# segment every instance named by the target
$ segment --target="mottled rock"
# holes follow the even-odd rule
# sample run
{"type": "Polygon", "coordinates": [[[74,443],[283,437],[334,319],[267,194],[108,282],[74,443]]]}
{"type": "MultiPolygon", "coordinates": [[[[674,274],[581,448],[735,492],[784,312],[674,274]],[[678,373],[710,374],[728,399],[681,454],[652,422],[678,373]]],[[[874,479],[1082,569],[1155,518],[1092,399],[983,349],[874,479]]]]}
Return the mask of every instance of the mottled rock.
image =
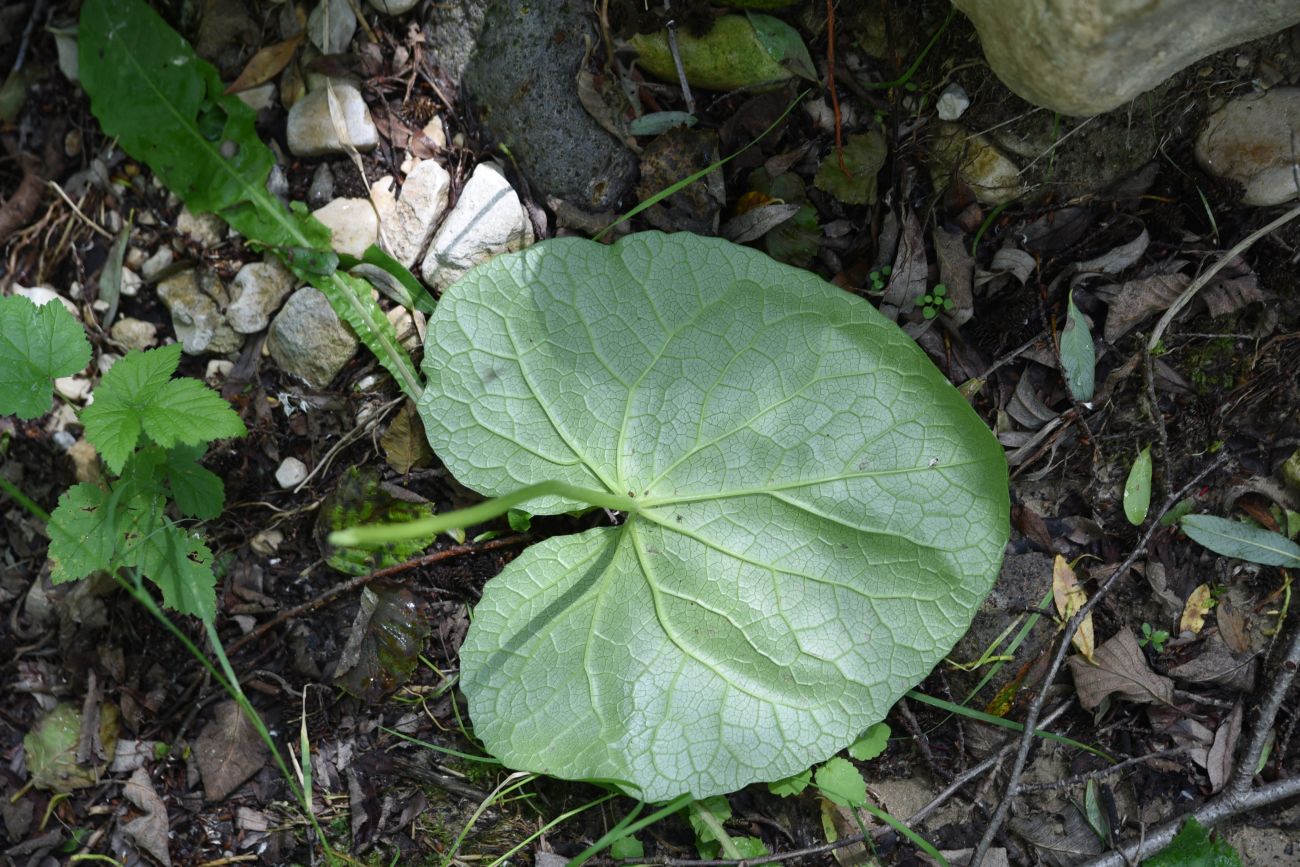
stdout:
{"type": "Polygon", "coordinates": [[[158,285],[158,296],[170,312],[174,330],[184,352],[194,355],[204,353],[222,354],[236,350],[242,345],[243,337],[233,331],[221,312],[228,298],[225,288],[217,277],[209,271],[201,272],[191,269],[168,278],[158,285]]]}
{"type": "Polygon", "coordinates": [[[145,281],[154,282],[162,272],[173,264],[174,254],[169,247],[164,246],[160,248],[141,265],[141,275],[145,281]]]}
{"type": "Polygon", "coordinates": [[[266,328],[272,316],[285,298],[294,287],[295,279],[292,273],[276,259],[269,259],[262,262],[248,263],[241,268],[231,284],[232,301],[226,311],[227,320],[234,331],[245,334],[255,333],[266,328]]]}
{"type": "Polygon", "coordinates": [[[592,17],[582,3],[555,2],[522,4],[511,0],[491,0],[462,83],[489,136],[509,147],[521,170],[545,197],[557,197],[592,212],[614,208],[631,186],[636,169],[636,160],[624,144],[605,131],[581,104],[575,82],[588,44],[599,44],[592,17]]]}
{"type": "Polygon", "coordinates": [[[338,198],[312,213],[314,217],[331,230],[331,246],[336,252],[360,258],[368,247],[376,243],[378,236],[378,218],[370,201],[366,199],[338,198]]]}
{"type": "Polygon", "coordinates": [[[183,207],[177,219],[176,228],[178,233],[205,248],[216,246],[222,241],[226,226],[223,219],[211,213],[193,214],[188,207],[183,207]]]}
{"type": "Polygon", "coordinates": [[[474,266],[502,252],[518,250],[532,242],[531,225],[525,215],[518,197],[498,167],[490,163],[482,163],[475,169],[452,210],[438,230],[422,263],[421,273],[426,284],[437,290],[444,289],[474,266]]]}
{"type": "Polygon", "coordinates": [[[152,323],[129,317],[119,318],[112,326],[110,332],[111,337],[127,349],[145,350],[153,346],[157,339],[156,326],[152,323]]]}
{"type": "Polygon", "coordinates": [[[328,163],[321,163],[313,173],[307,194],[307,205],[313,209],[322,207],[334,198],[335,177],[328,163]]]}
{"type": "Polygon", "coordinates": [[[270,354],[284,372],[300,378],[311,387],[325,388],[354,355],[359,342],[339,319],[322,293],[310,286],[305,286],[293,293],[272,322],[267,343],[270,354]]]}
{"type": "MultiPolygon", "coordinates": [[[[346,152],[330,112],[328,97],[329,88],[322,87],[308,93],[292,107],[288,116],[286,136],[290,152],[299,157],[319,156],[346,152]]],[[[356,87],[350,84],[334,83],[332,87],[340,110],[339,125],[355,149],[362,152],[374,149],[378,143],[378,132],[365,101],[356,87]]]]}
{"type": "Polygon", "coordinates": [[[1203,129],[1196,139],[1195,152],[1198,162],[1210,173],[1236,181],[1244,186],[1243,204],[1261,206],[1280,204],[1300,195],[1296,171],[1296,149],[1300,136],[1300,87],[1278,87],[1261,94],[1235,98],[1209,116],[1203,129]]]}
{"type": "Polygon", "coordinates": [[[1241,0],[1227,5],[1221,0],[1061,0],[954,0],[956,6],[973,21],[991,68],[1010,89],[1028,101],[1070,116],[1085,116],[1110,111],[1153,88],[1183,68],[1205,56],[1237,44],[1280,31],[1300,21],[1300,4],[1293,0],[1241,0]]]}
{"type": "Polygon", "coordinates": [[[970,188],[980,202],[992,205],[1002,204],[1018,197],[1024,192],[1024,184],[1017,165],[1000,151],[982,135],[971,135],[961,124],[941,123],[937,129],[930,149],[931,165],[937,187],[945,185],[953,173],[970,188]]]}
{"type": "Polygon", "coordinates": [[[372,191],[375,207],[378,211],[382,228],[382,240],[389,253],[406,267],[411,268],[426,248],[437,224],[447,206],[450,187],[450,175],[434,160],[425,160],[414,167],[407,176],[399,196],[394,198],[393,179],[387,176],[376,182],[372,191]]]}

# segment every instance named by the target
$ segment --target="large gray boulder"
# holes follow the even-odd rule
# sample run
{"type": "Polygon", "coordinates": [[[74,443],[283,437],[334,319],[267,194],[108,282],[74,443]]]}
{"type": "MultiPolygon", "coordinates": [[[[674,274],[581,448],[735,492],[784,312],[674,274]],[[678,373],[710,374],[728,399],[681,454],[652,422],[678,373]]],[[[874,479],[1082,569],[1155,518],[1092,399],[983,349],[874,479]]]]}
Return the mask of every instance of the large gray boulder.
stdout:
{"type": "Polygon", "coordinates": [[[955,5],[974,23],[990,66],[1010,89],[1028,101],[1070,116],[1092,115],[1112,110],[1153,88],[1183,68],[1208,55],[1240,43],[1278,32],[1300,21],[1299,0],[954,0],[955,5]]]}

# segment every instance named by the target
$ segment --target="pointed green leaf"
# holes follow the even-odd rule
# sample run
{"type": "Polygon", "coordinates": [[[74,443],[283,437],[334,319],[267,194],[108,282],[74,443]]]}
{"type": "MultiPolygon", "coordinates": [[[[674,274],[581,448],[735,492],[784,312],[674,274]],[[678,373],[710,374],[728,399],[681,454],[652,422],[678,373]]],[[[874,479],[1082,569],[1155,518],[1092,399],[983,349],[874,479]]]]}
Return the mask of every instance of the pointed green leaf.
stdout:
{"type": "Polygon", "coordinates": [[[1200,514],[1184,516],[1180,523],[1181,528],[1190,538],[1214,552],[1225,556],[1265,565],[1285,566],[1292,568],[1300,568],[1300,545],[1277,533],[1243,523],[1209,515],[1200,514]]]}
{"type": "Polygon", "coordinates": [[[850,761],[836,756],[817,769],[814,779],[815,784],[824,796],[836,804],[846,807],[859,807],[867,803],[867,796],[865,782],[859,770],[850,761]]]}
{"type": "MultiPolygon", "coordinates": [[[[652,802],[689,792],[699,798],[802,771],[849,745],[938,662],[962,634],[997,574],[1008,533],[1007,469],[1000,445],[911,339],[864,301],[751,249],[686,234],[644,233],[607,246],[572,238],[549,241],[482,265],[446,291],[430,321],[424,367],[431,383],[418,405],[433,447],[460,482],[493,497],[548,478],[637,502],[623,524],[547,540],[527,550],[487,585],[461,653],[462,680],[478,737],[508,765],[570,778],[614,778],[652,802]]],[[[527,504],[533,514],[555,514],[583,506],[580,501],[550,496],[527,504]]]]}
{"type": "Polygon", "coordinates": [[[38,307],[25,297],[15,295],[0,298],[0,416],[15,414],[21,419],[37,418],[50,410],[52,399],[52,382],[54,378],[71,375],[83,369],[90,360],[90,347],[80,323],[57,301],[38,307]]]}
{"type": "Polygon", "coordinates": [[[786,797],[801,794],[808,786],[812,778],[812,769],[807,769],[802,772],[779,780],[768,782],[768,792],[781,797],[786,797]]]}
{"type": "Polygon", "coordinates": [[[178,445],[167,452],[165,471],[173,498],[183,515],[206,520],[215,518],[220,515],[224,502],[224,484],[220,477],[198,464],[205,450],[204,446],[178,445]]]}
{"type": "Polygon", "coordinates": [[[168,381],[143,408],[142,421],[145,435],[165,448],[180,444],[196,445],[218,439],[243,436],[248,432],[239,416],[219,394],[196,379],[185,377],[168,381]]]}
{"type": "Polygon", "coordinates": [[[1123,507],[1128,521],[1135,526],[1141,525],[1146,519],[1150,505],[1153,466],[1149,447],[1145,447],[1139,454],[1132,466],[1123,491],[1123,507]]]}
{"type": "Polygon", "coordinates": [[[1092,337],[1082,314],[1075,305],[1071,291],[1068,302],[1067,319],[1060,337],[1060,360],[1068,389],[1074,399],[1083,402],[1091,400],[1095,387],[1095,349],[1092,337]]]}

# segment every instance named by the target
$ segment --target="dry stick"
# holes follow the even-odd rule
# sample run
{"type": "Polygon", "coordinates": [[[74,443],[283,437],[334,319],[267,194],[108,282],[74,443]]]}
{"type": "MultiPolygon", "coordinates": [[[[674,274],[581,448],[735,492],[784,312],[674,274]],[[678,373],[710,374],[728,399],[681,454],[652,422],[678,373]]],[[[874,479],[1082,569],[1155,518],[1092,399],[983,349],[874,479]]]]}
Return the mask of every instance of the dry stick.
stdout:
{"type": "Polygon", "coordinates": [[[1286,657],[1280,663],[1277,674],[1259,707],[1249,744],[1237,767],[1229,784],[1221,793],[1187,815],[1173,818],[1117,850],[1089,861],[1085,867],[1118,867],[1164,847],[1174,838],[1189,816],[1205,826],[1211,826],[1228,818],[1300,795],[1300,775],[1255,788],[1250,785],[1267,737],[1286,694],[1293,683],[1300,663],[1300,625],[1296,625],[1286,657]]]}
{"type": "Polygon", "coordinates": [[[259,638],[278,625],[320,607],[336,597],[348,593],[377,579],[444,560],[475,553],[482,553],[531,542],[534,537],[530,534],[519,534],[491,540],[477,545],[460,545],[427,554],[402,563],[350,579],[335,586],[307,602],[281,612],[275,617],[233,642],[227,649],[227,655],[232,656],[246,644],[259,638]]]}
{"type": "Polygon", "coordinates": [[[1198,473],[1172,497],[1168,498],[1158,514],[1152,518],[1137,544],[1117,569],[1106,579],[1098,590],[1074,615],[1066,625],[1049,668],[1031,704],[1024,722],[1024,729],[1004,796],[998,805],[969,863],[969,867],[979,867],[1006,819],[1011,804],[1018,792],[1019,782],[1024,770],[1033,741],[1033,733],[1038,726],[1048,687],[1055,679],[1071,646],[1071,641],[1080,624],[1120,578],[1127,573],[1145,550],[1150,539],[1160,527],[1158,522],[1185,494],[1190,492],[1205,478],[1230,461],[1230,455],[1223,455],[1198,473]]]}
{"type": "Polygon", "coordinates": [[[1247,237],[1230,249],[1211,267],[1194,280],[1179,296],[1159,320],[1147,343],[1147,352],[1153,352],[1168,326],[1174,318],[1216,274],[1234,259],[1263,237],[1276,230],[1300,215],[1300,205],[1298,205],[1247,237]]]}

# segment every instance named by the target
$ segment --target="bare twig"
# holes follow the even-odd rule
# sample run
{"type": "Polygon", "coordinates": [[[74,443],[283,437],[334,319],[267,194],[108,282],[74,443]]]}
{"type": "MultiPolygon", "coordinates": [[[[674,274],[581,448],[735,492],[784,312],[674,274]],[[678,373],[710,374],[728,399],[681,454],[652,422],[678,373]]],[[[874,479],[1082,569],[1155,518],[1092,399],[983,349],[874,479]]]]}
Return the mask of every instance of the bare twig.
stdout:
{"type": "Polygon", "coordinates": [[[1071,641],[1080,624],[1121,577],[1126,574],[1145,551],[1148,541],[1160,527],[1158,519],[1166,513],[1187,493],[1194,489],[1204,479],[1227,463],[1231,456],[1223,455],[1199,472],[1173,496],[1167,499],[1158,515],[1153,516],[1137,544],[1116,570],[1106,579],[1098,590],[1072,617],[1061,634],[1049,668],[1042,680],[1042,685],[1032,701],[1024,722],[1024,729],[1005,793],[990,820],[969,863],[969,867],[979,867],[1005,821],[1012,802],[1018,793],[1020,778],[1023,773],[1033,741],[1033,733],[1038,726],[1048,687],[1055,679],[1071,646],[1071,641]]]}

